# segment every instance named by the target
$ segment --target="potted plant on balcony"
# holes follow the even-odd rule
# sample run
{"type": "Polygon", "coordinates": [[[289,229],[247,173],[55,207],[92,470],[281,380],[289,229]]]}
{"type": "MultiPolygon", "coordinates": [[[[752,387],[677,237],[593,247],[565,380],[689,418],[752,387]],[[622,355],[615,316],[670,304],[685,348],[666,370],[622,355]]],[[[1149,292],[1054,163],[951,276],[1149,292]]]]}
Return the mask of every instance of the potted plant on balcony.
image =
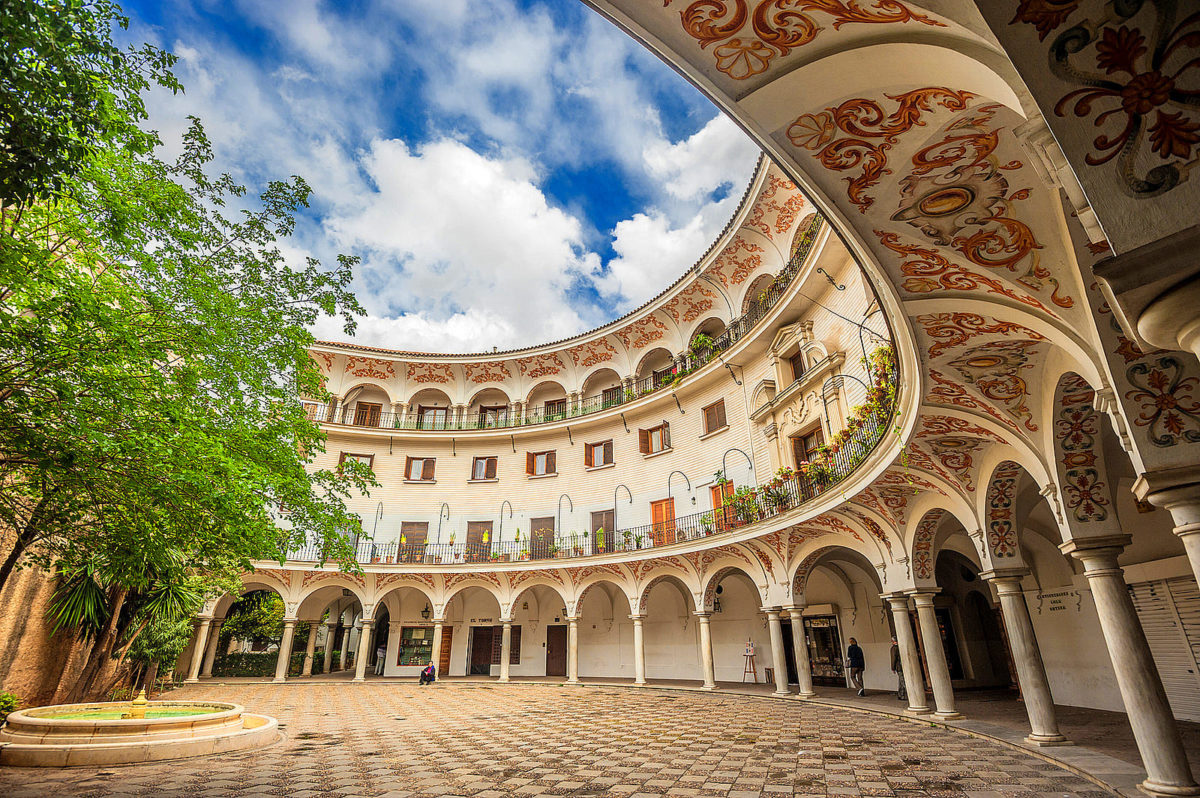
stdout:
{"type": "Polygon", "coordinates": [[[727,485],[731,484],[731,480],[727,478],[722,470],[719,470],[714,473],[714,485],[719,488],[722,488],[727,485]]]}
{"type": "Polygon", "coordinates": [[[710,336],[704,333],[698,333],[692,340],[689,348],[692,355],[698,357],[712,348],[714,341],[710,336]]]}
{"type": "Polygon", "coordinates": [[[559,557],[560,550],[559,546],[555,543],[551,543],[548,548],[548,553],[550,557],[555,558],[559,557]]]}
{"type": "Polygon", "coordinates": [[[776,511],[786,510],[790,504],[790,496],[783,487],[782,483],[773,481],[762,488],[762,495],[767,504],[776,511]]]}
{"type": "Polygon", "coordinates": [[[634,537],[635,544],[636,548],[640,550],[643,546],[644,541],[645,539],[643,534],[637,533],[634,537]]]}
{"type": "Polygon", "coordinates": [[[733,495],[726,500],[726,504],[733,507],[739,526],[757,520],[759,511],[756,492],[754,488],[747,486],[741,486],[736,489],[733,495]]]}
{"type": "Polygon", "coordinates": [[[700,518],[700,528],[705,536],[713,534],[715,530],[714,523],[714,519],[712,513],[707,513],[700,518]]]}
{"type": "Polygon", "coordinates": [[[632,548],[633,533],[629,530],[625,530],[623,534],[624,542],[626,551],[632,548]]]}
{"type": "Polygon", "coordinates": [[[595,551],[598,553],[604,553],[606,540],[604,527],[599,527],[595,533],[595,551]]]}

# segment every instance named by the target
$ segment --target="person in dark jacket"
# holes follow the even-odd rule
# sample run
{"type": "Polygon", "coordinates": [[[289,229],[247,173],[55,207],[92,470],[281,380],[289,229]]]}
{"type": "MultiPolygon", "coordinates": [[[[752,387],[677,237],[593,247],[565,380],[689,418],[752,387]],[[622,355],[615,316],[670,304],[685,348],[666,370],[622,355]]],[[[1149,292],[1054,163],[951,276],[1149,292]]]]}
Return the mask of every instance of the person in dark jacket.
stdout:
{"type": "Polygon", "coordinates": [[[432,661],[421,671],[419,685],[432,684],[436,679],[436,670],[432,661]]]}
{"type": "Polygon", "coordinates": [[[898,680],[897,699],[903,701],[907,700],[906,689],[906,684],[904,679],[902,661],[896,637],[893,635],[891,639],[890,660],[891,658],[891,669],[897,676],[898,680]]]}
{"type": "Polygon", "coordinates": [[[863,672],[865,668],[865,661],[863,652],[856,639],[852,637],[847,652],[847,661],[852,689],[856,687],[858,696],[865,696],[865,691],[863,683],[863,672]]]}

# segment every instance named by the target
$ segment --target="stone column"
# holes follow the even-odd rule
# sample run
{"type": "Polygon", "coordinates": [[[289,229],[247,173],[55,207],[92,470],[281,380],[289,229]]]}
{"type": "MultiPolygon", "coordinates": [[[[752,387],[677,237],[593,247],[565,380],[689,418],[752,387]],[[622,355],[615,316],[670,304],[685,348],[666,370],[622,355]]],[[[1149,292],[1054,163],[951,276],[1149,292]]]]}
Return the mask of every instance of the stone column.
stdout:
{"type": "Polygon", "coordinates": [[[304,660],[303,663],[301,676],[307,677],[311,677],[312,673],[316,642],[317,630],[320,625],[319,621],[309,622],[309,631],[304,660]]]}
{"type": "MultiPolygon", "coordinates": [[[[431,650],[431,658],[435,665],[435,668],[440,669],[441,657],[441,652],[443,641],[444,618],[435,618],[434,623],[433,636],[431,650]]],[[[436,678],[442,678],[444,675],[440,671],[436,673],[436,678]]]]}
{"type": "Polygon", "coordinates": [[[283,631],[278,652],[276,672],[273,681],[279,683],[285,682],[289,665],[293,642],[294,632],[297,621],[296,619],[283,619],[283,631]]]}
{"type": "Polygon", "coordinates": [[[1074,540],[1061,545],[1062,550],[1082,563],[1092,594],[1124,704],[1148,777],[1139,787],[1151,795],[1172,796],[1200,796],[1200,788],[1193,778],[1185,751],[1157,669],[1117,560],[1119,555],[1131,538],[1127,534],[1074,540]]]}
{"type": "Polygon", "coordinates": [[[579,616],[568,616],[568,641],[567,664],[567,683],[573,685],[580,684],[578,672],[579,634],[579,616]]]}
{"type": "Polygon", "coordinates": [[[196,639],[193,650],[188,675],[184,683],[195,683],[199,681],[199,675],[208,641],[209,632],[212,621],[211,617],[201,617],[199,621],[196,633],[196,639]]]}
{"type": "Polygon", "coordinates": [[[766,609],[772,653],[775,687],[774,695],[790,695],[788,688],[785,653],[779,609],[775,608],[766,609]]]}
{"type": "Polygon", "coordinates": [[[931,711],[927,704],[919,654],[916,645],[908,610],[908,598],[903,595],[883,595],[890,605],[896,630],[897,642],[900,650],[903,671],[909,703],[908,712],[912,714],[927,714],[931,711]]]}
{"type": "Polygon", "coordinates": [[[330,625],[326,624],[326,639],[323,654],[323,673],[327,675],[331,672],[333,647],[336,639],[336,625],[330,625]]]}
{"type": "Polygon", "coordinates": [[[703,678],[703,690],[716,690],[715,675],[715,667],[713,653],[709,612],[698,611],[694,613],[699,621],[699,647],[703,678]]]}
{"type": "Polygon", "coordinates": [[[1028,743],[1041,746],[1069,744],[1066,738],[1059,732],[1052,695],[1037,642],[1021,582],[1026,569],[987,570],[979,575],[994,586],[998,594],[1002,617],[1022,696],[1030,722],[1031,734],[1025,738],[1028,743]]]}
{"type": "Polygon", "coordinates": [[[223,624],[224,620],[214,620],[210,627],[209,636],[209,641],[200,674],[200,678],[211,678],[213,666],[219,645],[219,640],[220,630],[223,624]]]}
{"type": "Polygon", "coordinates": [[[507,619],[503,620],[500,662],[499,682],[507,682],[510,680],[510,667],[512,635],[512,621],[507,619]]]}
{"type": "Polygon", "coordinates": [[[1147,473],[1139,477],[1133,486],[1133,491],[1139,500],[1147,501],[1170,512],[1175,525],[1174,532],[1182,540],[1194,576],[1200,582],[1200,469],[1192,467],[1147,473]]]}
{"type": "Polygon", "coordinates": [[[644,615],[631,613],[630,618],[633,623],[634,673],[634,685],[643,686],[647,684],[645,673],[645,659],[643,623],[644,615]]]}
{"type": "Polygon", "coordinates": [[[365,682],[366,667],[370,656],[370,646],[374,624],[374,620],[362,619],[358,651],[355,660],[355,675],[352,682],[365,682]]]}
{"type": "Polygon", "coordinates": [[[799,689],[798,698],[809,698],[815,695],[812,679],[811,666],[803,624],[803,607],[794,606],[786,608],[790,617],[795,661],[797,670],[799,689]]]}
{"type": "Polygon", "coordinates": [[[351,632],[353,627],[351,626],[342,627],[342,637],[339,655],[339,670],[345,670],[347,666],[348,651],[351,632]]]}
{"type": "Polygon", "coordinates": [[[963,716],[955,710],[954,694],[943,644],[934,606],[934,590],[910,591],[917,611],[923,645],[936,707],[935,716],[943,720],[959,719],[963,716]]]}

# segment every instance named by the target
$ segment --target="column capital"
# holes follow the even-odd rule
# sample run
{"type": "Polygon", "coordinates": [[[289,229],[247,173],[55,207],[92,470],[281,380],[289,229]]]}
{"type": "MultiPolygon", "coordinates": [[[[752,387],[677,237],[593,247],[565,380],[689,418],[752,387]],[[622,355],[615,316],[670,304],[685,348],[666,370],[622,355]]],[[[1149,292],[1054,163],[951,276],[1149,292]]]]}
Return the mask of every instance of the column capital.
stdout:
{"type": "Polygon", "coordinates": [[[435,624],[445,624],[446,620],[444,617],[440,618],[436,617],[431,619],[431,622],[435,624]]]}
{"type": "Polygon", "coordinates": [[[631,613],[628,617],[637,624],[644,620],[646,614],[631,613]]]}
{"type": "Polygon", "coordinates": [[[568,623],[577,624],[581,619],[581,615],[569,615],[564,617],[568,623]]]}
{"type": "Polygon", "coordinates": [[[913,602],[916,607],[932,607],[934,603],[934,597],[940,592],[940,588],[917,588],[906,591],[907,595],[912,597],[913,602]]]}
{"type": "Polygon", "coordinates": [[[211,615],[198,615],[193,617],[193,620],[199,623],[204,624],[211,624],[214,619],[211,615]]]}
{"type": "Polygon", "coordinates": [[[787,612],[793,616],[804,611],[807,605],[802,604],[793,604],[791,605],[784,605],[780,609],[787,612]]]}
{"type": "Polygon", "coordinates": [[[881,598],[888,602],[893,610],[902,609],[907,611],[909,602],[909,596],[902,592],[897,592],[880,594],[881,598]]]}
{"type": "Polygon", "coordinates": [[[285,626],[290,626],[294,627],[300,620],[297,618],[286,618],[286,617],[281,620],[285,626]]]}
{"type": "Polygon", "coordinates": [[[773,617],[778,618],[780,614],[780,608],[776,606],[777,607],[766,607],[762,608],[768,617],[769,618],[773,617]]]}
{"type": "Polygon", "coordinates": [[[1117,557],[1132,540],[1132,536],[1127,534],[1118,534],[1081,538],[1068,540],[1059,546],[1060,550],[1064,553],[1084,563],[1086,572],[1088,560],[1099,561],[1107,568],[1117,568],[1117,557]]]}
{"type": "Polygon", "coordinates": [[[1031,573],[1030,569],[1026,567],[1010,567],[1006,568],[993,568],[979,572],[979,577],[985,581],[996,582],[1016,580],[1018,582],[1031,573]]]}
{"type": "Polygon", "coordinates": [[[507,627],[511,627],[513,623],[513,618],[502,618],[500,619],[502,626],[507,627]]]}
{"type": "Polygon", "coordinates": [[[694,611],[693,615],[702,620],[706,621],[710,618],[713,613],[709,611],[694,611]]]}

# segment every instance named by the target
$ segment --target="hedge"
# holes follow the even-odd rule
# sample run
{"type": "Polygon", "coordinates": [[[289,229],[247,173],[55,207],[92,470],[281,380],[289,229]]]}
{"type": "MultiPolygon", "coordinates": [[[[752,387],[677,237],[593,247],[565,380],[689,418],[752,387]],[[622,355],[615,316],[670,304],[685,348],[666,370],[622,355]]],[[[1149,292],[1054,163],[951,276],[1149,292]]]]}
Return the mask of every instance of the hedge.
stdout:
{"type": "MultiPolygon", "coordinates": [[[[219,656],[214,660],[212,672],[214,677],[261,677],[274,676],[278,658],[278,652],[227,653],[219,656]]],[[[288,672],[288,676],[299,676],[303,668],[304,652],[292,652],[288,672]]],[[[322,652],[317,652],[313,660],[312,674],[323,673],[324,656],[322,652]]],[[[337,662],[340,652],[335,650],[333,654],[333,661],[337,662]]]]}

